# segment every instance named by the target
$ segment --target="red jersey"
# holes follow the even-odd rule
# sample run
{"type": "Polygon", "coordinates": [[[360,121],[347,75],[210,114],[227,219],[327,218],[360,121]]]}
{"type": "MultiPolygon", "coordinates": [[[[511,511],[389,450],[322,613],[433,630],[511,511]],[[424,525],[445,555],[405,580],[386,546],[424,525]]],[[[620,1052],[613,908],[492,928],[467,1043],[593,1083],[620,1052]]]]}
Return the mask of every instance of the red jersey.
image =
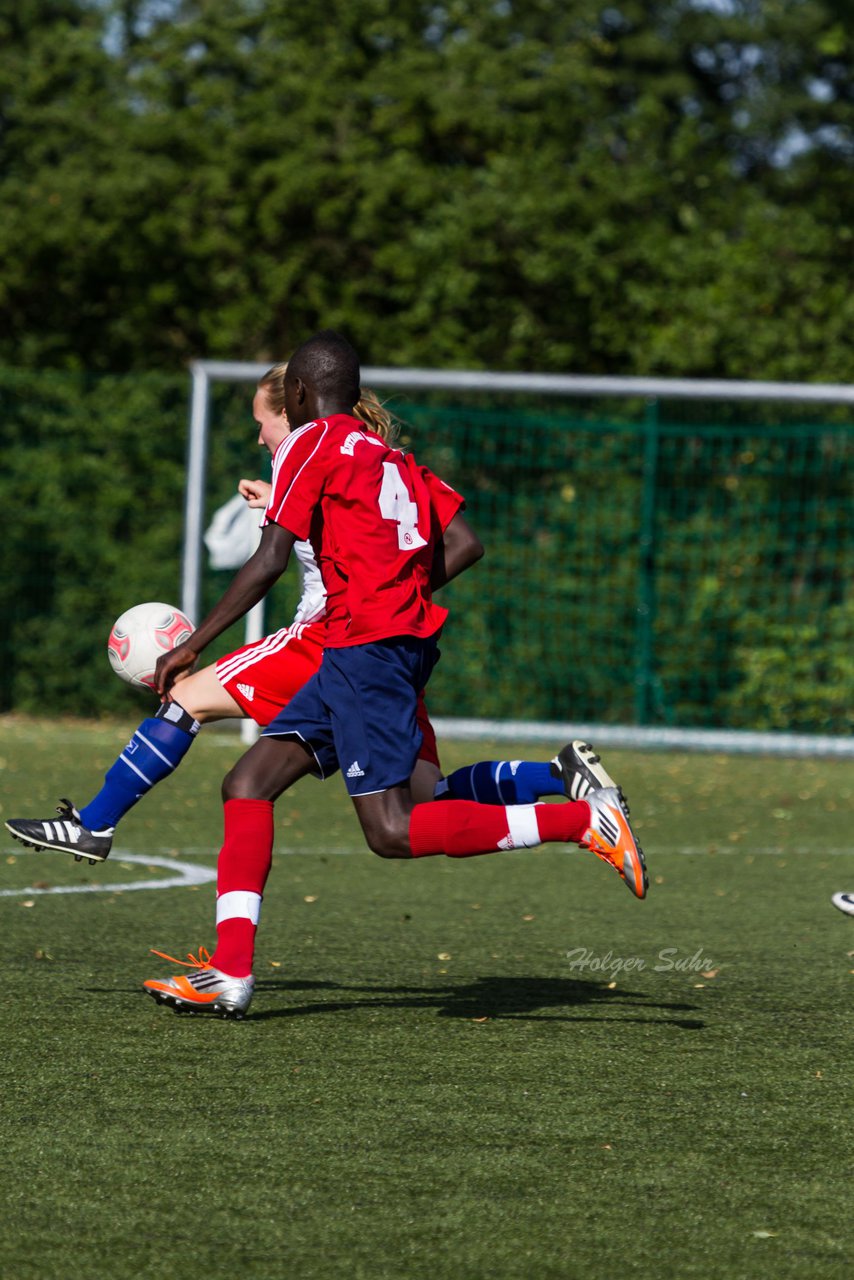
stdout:
{"type": "Polygon", "coordinates": [[[367,429],[359,419],[342,414],[311,422],[289,434],[276,450],[273,462],[272,488],[263,523],[273,522],[312,544],[327,593],[327,647],[334,648],[364,644],[400,635],[427,637],[439,632],[448,611],[431,600],[430,578],[435,545],[463,504],[462,497],[429,471],[367,429]]]}

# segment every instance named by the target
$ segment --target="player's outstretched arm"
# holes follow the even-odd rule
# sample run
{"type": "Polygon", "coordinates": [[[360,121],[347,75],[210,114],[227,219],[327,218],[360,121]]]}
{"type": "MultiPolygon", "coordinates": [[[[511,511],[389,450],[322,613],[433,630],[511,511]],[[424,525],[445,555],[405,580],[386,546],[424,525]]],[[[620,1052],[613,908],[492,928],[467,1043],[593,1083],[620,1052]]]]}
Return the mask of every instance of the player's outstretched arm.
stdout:
{"type": "Polygon", "coordinates": [[[205,647],[230,625],[245,615],[268,591],[286,568],[295,537],[290,531],[277,524],[269,524],[263,529],[258,549],[237,573],[222,597],[187,641],[160,658],[155,669],[155,685],[161,696],[167,695],[179,673],[192,667],[205,647]]]}
{"type": "Polygon", "coordinates": [[[458,513],[452,519],[445,530],[442,538],[436,545],[431,576],[431,587],[435,590],[444,585],[477,562],[484,555],[484,548],[478,537],[463,516],[458,513]]]}

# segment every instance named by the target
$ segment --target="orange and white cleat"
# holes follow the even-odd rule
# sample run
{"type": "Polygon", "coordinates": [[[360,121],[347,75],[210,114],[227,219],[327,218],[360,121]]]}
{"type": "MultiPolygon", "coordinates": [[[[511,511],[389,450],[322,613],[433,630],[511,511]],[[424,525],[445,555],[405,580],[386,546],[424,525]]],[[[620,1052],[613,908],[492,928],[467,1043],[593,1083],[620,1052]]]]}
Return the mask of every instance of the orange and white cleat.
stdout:
{"type": "Polygon", "coordinates": [[[620,794],[616,786],[589,791],[584,798],[590,809],[590,825],[578,843],[582,848],[590,848],[596,855],[615,869],[636,897],[644,899],[648,888],[648,879],[643,854],[634,836],[627,816],[622,806],[620,794]]]}
{"type": "Polygon", "coordinates": [[[178,1012],[190,1011],[195,1012],[207,1010],[218,1013],[224,1018],[241,1019],[248,1008],[254,991],[254,978],[250,976],[241,978],[231,976],[212,966],[209,954],[205,948],[199,948],[199,957],[189,954],[186,962],[155,950],[151,952],[176,964],[181,964],[196,971],[165,979],[148,979],[143,984],[143,989],[159,1003],[171,1005],[178,1012]]]}

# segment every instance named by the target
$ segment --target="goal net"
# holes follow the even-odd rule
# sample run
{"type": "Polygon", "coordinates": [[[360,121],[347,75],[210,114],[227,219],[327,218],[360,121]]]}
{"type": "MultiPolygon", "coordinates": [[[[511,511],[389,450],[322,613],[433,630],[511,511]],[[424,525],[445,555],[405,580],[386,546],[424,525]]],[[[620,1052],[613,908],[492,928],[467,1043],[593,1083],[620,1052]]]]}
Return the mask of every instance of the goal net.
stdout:
{"type": "MultiPolygon", "coordinates": [[[[443,734],[524,741],[590,736],[602,744],[846,754],[851,752],[854,612],[852,490],[854,454],[854,387],[493,374],[364,368],[363,377],[403,423],[402,444],[466,496],[468,517],[486,546],[485,560],[442,592],[451,613],[429,694],[430,709],[443,734]]],[[[250,406],[254,384],[268,366],[208,361],[193,366],[183,577],[183,608],[199,618],[225,584],[205,562],[203,534],[214,509],[232,495],[239,474],[269,474],[269,463],[257,453],[250,406]]],[[[296,601],[297,586],[288,573],[250,622],[254,635],[287,623],[296,601]]]]}

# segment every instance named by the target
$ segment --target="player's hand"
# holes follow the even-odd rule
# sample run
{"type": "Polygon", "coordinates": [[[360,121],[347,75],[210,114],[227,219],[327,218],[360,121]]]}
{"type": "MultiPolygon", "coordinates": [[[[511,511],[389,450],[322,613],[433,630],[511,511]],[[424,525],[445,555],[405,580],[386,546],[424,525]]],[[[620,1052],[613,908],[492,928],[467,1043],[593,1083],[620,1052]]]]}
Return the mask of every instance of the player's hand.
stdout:
{"type": "Polygon", "coordinates": [[[250,508],[266,508],[271,490],[271,484],[261,479],[240,479],[238,486],[238,491],[247,502],[250,508]]]}
{"type": "Polygon", "coordinates": [[[154,684],[163,701],[168,701],[168,695],[173,685],[182,673],[188,673],[198,660],[198,653],[187,644],[182,644],[161,656],[157,662],[154,674],[154,684]]]}

